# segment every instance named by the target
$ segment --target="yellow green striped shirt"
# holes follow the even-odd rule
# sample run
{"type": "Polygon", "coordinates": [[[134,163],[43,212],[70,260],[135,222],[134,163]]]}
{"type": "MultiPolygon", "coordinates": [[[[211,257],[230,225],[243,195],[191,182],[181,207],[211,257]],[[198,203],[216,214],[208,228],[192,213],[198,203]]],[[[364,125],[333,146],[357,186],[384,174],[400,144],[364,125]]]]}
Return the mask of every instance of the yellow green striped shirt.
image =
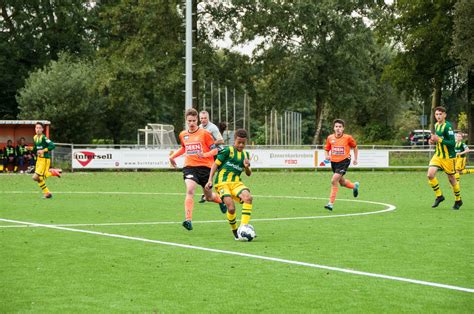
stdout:
{"type": "Polygon", "coordinates": [[[435,123],[435,133],[442,141],[436,143],[435,151],[435,155],[441,158],[445,159],[454,158],[456,157],[455,146],[455,140],[454,131],[451,124],[447,120],[444,124],[435,123]]]}
{"type": "Polygon", "coordinates": [[[249,153],[245,151],[239,152],[235,147],[231,146],[227,146],[222,150],[219,153],[215,162],[219,166],[216,178],[214,184],[226,183],[231,182],[240,182],[240,176],[244,168],[244,160],[250,158],[249,153]]]}

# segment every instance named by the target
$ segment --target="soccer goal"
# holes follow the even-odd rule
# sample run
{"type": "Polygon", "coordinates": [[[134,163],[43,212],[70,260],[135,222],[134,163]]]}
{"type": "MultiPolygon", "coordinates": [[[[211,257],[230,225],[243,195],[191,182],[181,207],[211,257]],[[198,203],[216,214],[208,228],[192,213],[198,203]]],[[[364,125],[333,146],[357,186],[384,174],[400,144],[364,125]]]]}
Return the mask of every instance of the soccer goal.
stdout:
{"type": "Polygon", "coordinates": [[[138,129],[137,136],[137,144],[142,145],[162,148],[171,147],[177,146],[177,142],[176,137],[174,131],[174,126],[165,124],[158,124],[148,123],[144,129],[138,129]]]}

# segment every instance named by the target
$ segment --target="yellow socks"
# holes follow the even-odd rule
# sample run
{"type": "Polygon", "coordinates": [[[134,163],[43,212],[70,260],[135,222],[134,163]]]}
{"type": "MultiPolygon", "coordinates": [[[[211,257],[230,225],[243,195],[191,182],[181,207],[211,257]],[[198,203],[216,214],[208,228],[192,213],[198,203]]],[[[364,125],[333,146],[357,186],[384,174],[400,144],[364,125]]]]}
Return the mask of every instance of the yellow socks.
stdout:
{"type": "Polygon", "coordinates": [[[454,176],[455,176],[456,181],[459,183],[460,179],[460,175],[457,171],[454,176]]]}
{"type": "Polygon", "coordinates": [[[250,220],[251,216],[252,206],[252,204],[244,203],[242,209],[242,214],[241,225],[248,224],[250,220]]]}
{"type": "Polygon", "coordinates": [[[439,186],[439,182],[437,178],[433,178],[435,179],[429,180],[429,183],[435,193],[436,197],[438,197],[442,195],[442,192],[439,186]]]}
{"type": "Polygon", "coordinates": [[[237,230],[236,218],[236,214],[235,210],[233,214],[231,214],[228,210],[227,212],[227,218],[231,227],[231,229],[232,231],[237,230]]]}
{"type": "Polygon", "coordinates": [[[455,196],[455,200],[457,201],[461,200],[460,186],[457,182],[455,186],[452,186],[452,189],[455,196]]]}
{"type": "Polygon", "coordinates": [[[49,193],[49,189],[48,189],[44,180],[40,180],[38,183],[39,186],[42,190],[44,194],[45,194],[49,193]]]}

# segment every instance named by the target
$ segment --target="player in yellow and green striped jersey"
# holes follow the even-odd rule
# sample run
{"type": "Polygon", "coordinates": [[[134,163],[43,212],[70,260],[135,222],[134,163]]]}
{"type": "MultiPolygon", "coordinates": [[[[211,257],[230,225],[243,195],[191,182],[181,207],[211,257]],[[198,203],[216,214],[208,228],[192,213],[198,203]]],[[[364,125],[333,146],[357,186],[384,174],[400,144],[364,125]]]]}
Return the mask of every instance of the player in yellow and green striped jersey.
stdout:
{"type": "Polygon", "coordinates": [[[427,175],[431,186],[436,196],[435,202],[432,206],[433,208],[438,206],[445,199],[439,186],[439,182],[436,177],[436,173],[438,169],[442,170],[448,175],[448,179],[452,187],[455,198],[453,209],[457,210],[464,204],[462,203],[459,183],[456,181],[455,174],[456,157],[454,131],[451,124],[446,119],[446,109],[442,106],[434,108],[435,116],[437,122],[435,125],[435,132],[430,139],[430,144],[436,144],[435,153],[430,161],[427,175]]]}
{"type": "Polygon", "coordinates": [[[56,169],[50,169],[51,161],[51,157],[50,152],[55,148],[55,144],[50,140],[43,134],[44,126],[41,122],[37,122],[35,126],[35,131],[33,152],[35,153],[37,157],[36,161],[35,172],[32,178],[34,181],[38,182],[39,187],[41,188],[44,194],[44,198],[51,198],[52,195],[46,185],[45,181],[47,177],[54,176],[60,177],[60,171],[56,169]]]}
{"type": "Polygon", "coordinates": [[[455,176],[457,181],[459,182],[461,173],[462,174],[472,174],[474,173],[474,169],[465,169],[466,165],[467,155],[470,151],[469,147],[462,141],[463,137],[461,133],[457,133],[455,137],[456,137],[455,151],[456,153],[456,172],[455,176]]]}
{"type": "Polygon", "coordinates": [[[240,177],[243,171],[250,177],[251,171],[249,157],[249,153],[244,150],[247,140],[247,132],[243,129],[238,129],[234,135],[234,145],[226,147],[220,151],[211,169],[208,182],[206,185],[206,189],[210,190],[213,185],[221,198],[227,206],[227,218],[235,239],[240,240],[237,231],[235,206],[234,199],[242,204],[242,210],[241,225],[249,224],[252,210],[252,197],[249,188],[244,185],[240,177]],[[215,177],[214,184],[212,182],[214,175],[217,171],[217,176],[215,177]]]}

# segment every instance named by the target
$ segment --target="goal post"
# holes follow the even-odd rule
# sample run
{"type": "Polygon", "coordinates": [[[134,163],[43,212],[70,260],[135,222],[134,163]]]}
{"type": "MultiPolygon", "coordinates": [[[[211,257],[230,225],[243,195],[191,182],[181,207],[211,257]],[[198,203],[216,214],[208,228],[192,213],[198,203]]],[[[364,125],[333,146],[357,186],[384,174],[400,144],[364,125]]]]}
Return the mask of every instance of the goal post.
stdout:
{"type": "Polygon", "coordinates": [[[174,132],[175,130],[173,125],[163,124],[148,123],[144,129],[138,129],[137,136],[137,144],[142,145],[163,148],[169,147],[173,147],[177,146],[177,142],[176,137],[174,132]]]}

